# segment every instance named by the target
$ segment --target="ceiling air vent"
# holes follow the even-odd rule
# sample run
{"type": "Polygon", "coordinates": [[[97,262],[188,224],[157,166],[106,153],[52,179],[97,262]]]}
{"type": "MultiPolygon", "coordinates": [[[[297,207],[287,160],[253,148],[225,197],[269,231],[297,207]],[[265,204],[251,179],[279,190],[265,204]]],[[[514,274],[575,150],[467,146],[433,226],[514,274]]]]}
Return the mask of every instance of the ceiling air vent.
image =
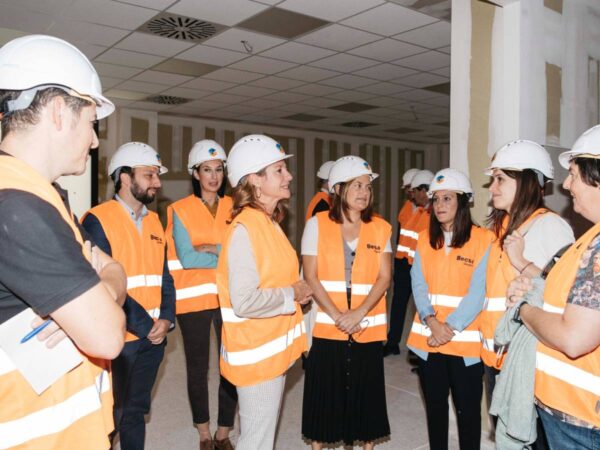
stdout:
{"type": "Polygon", "coordinates": [[[223,26],[193,18],[165,13],[161,13],[148,21],[139,28],[139,31],[153,34],[164,37],[181,41],[193,42],[197,42],[208,39],[224,28],[223,26]]]}
{"type": "Polygon", "coordinates": [[[160,104],[171,105],[178,105],[186,103],[191,100],[184,98],[175,96],[163,95],[157,95],[146,98],[146,102],[147,101],[160,104]]]}

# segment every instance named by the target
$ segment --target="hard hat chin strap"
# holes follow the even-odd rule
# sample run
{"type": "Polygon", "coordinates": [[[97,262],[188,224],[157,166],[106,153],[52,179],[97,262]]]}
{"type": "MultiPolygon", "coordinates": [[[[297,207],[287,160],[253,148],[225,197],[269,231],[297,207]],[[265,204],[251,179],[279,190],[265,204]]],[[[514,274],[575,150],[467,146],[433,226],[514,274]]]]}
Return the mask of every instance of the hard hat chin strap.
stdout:
{"type": "Polygon", "coordinates": [[[2,117],[4,118],[17,111],[24,110],[30,106],[34,99],[38,91],[44,90],[50,88],[57,88],[62,90],[69,95],[85,100],[94,104],[98,103],[91,97],[77,93],[77,92],[65,86],[54,84],[50,84],[48,85],[40,85],[20,92],[19,96],[15,99],[6,101],[2,106],[2,117]]]}

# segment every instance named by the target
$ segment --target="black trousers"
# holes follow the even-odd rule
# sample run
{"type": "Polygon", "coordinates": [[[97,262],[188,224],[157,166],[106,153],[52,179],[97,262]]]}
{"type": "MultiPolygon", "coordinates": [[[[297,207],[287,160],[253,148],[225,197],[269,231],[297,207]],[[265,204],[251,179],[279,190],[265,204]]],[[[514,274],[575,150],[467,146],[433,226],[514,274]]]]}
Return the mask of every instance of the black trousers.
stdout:
{"type": "MultiPolygon", "coordinates": [[[[183,337],[184,349],[186,359],[187,381],[188,395],[192,410],[193,420],[195,424],[205,423],[209,421],[208,373],[210,349],[210,328],[212,322],[217,338],[217,343],[219,350],[221,346],[221,337],[222,321],[220,308],[177,315],[177,320],[183,337]]],[[[237,392],[235,386],[220,375],[218,414],[218,426],[233,427],[237,400],[237,392]]]]}
{"type": "Polygon", "coordinates": [[[392,348],[398,346],[402,336],[404,324],[406,316],[407,308],[412,291],[410,272],[412,266],[409,264],[407,258],[399,259],[394,258],[394,271],[393,278],[394,282],[392,299],[389,322],[389,328],[386,346],[392,348]]]}
{"type": "Polygon", "coordinates": [[[460,450],[479,450],[481,435],[481,403],[483,387],[483,366],[481,362],[467,367],[462,357],[433,353],[429,353],[427,361],[419,359],[419,377],[424,397],[427,419],[429,442],[431,450],[448,450],[449,409],[448,398],[451,391],[457,418],[460,450]]]}
{"type": "Polygon", "coordinates": [[[146,337],[135,341],[126,342],[121,354],[112,362],[112,368],[114,407],[115,434],[119,433],[121,450],[144,450],[145,438],[145,415],[150,412],[151,392],[155,382],[159,367],[163,359],[166,343],[166,339],[160,345],[153,345],[146,337]]]}

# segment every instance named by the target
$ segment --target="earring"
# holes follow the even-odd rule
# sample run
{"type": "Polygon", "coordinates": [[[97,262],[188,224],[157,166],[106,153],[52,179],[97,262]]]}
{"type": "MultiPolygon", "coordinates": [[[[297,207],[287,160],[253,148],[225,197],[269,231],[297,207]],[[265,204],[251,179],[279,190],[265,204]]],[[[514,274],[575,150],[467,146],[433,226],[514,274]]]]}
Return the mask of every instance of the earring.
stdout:
{"type": "Polygon", "coordinates": [[[260,199],[261,195],[261,191],[260,186],[257,186],[256,189],[255,194],[257,199],[260,199]]]}

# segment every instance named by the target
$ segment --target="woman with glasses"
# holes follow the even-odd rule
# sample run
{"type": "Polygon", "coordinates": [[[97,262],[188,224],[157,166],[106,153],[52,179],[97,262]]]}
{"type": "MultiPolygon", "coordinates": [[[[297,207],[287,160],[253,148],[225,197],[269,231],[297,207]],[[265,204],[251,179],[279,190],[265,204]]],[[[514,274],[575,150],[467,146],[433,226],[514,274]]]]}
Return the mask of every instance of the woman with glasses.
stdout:
{"type": "Polygon", "coordinates": [[[425,402],[430,449],[435,450],[446,450],[448,446],[448,428],[449,418],[448,397],[451,391],[458,423],[460,450],[480,449],[481,429],[480,405],[483,388],[482,380],[483,370],[480,358],[480,341],[478,327],[478,317],[483,306],[485,295],[485,273],[489,249],[493,236],[491,232],[474,224],[470,214],[470,202],[473,192],[470,181],[462,172],[452,169],[443,169],[436,174],[431,183],[429,193],[432,203],[432,212],[428,230],[420,232],[411,273],[413,293],[417,310],[408,340],[407,345],[419,358],[419,378],[425,402]]]}
{"type": "Polygon", "coordinates": [[[318,307],[313,334],[313,343],[305,365],[305,383],[303,405],[302,433],[311,443],[313,449],[322,449],[323,443],[353,445],[357,442],[362,443],[364,449],[373,449],[374,441],[390,434],[386,405],[382,342],[386,339],[387,327],[385,293],[391,281],[391,225],[384,220],[374,215],[371,183],[378,175],[373,173],[367,162],[357,156],[348,156],[338,159],[331,169],[329,183],[333,207],[327,212],[321,212],[307,222],[302,241],[302,249],[304,277],[311,288],[318,307]]]}

